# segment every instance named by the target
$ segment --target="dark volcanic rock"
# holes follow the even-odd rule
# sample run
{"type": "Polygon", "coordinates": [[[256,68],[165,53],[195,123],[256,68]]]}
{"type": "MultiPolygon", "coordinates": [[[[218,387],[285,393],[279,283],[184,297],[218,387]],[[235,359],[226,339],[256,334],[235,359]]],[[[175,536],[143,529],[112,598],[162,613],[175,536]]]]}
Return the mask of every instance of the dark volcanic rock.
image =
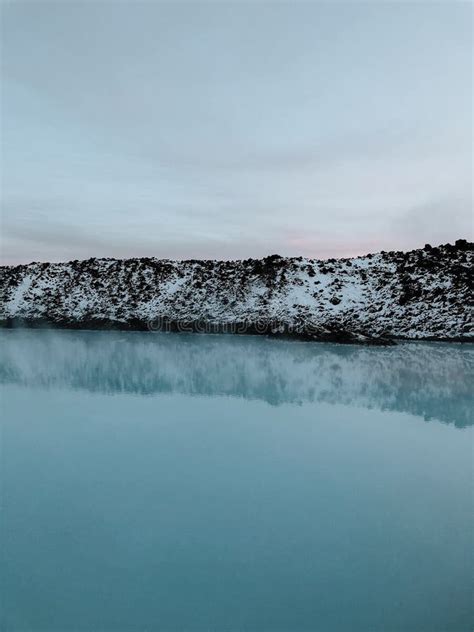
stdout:
{"type": "Polygon", "coordinates": [[[322,261],[273,255],[260,260],[230,261],[174,261],[149,258],[121,260],[93,259],[63,263],[40,263],[0,268],[0,323],[4,326],[52,326],[75,328],[164,329],[179,331],[261,334],[310,340],[331,340],[343,342],[386,343],[396,338],[442,340],[473,340],[471,313],[473,243],[460,239],[454,243],[406,252],[385,252],[352,259],[322,261]]]}

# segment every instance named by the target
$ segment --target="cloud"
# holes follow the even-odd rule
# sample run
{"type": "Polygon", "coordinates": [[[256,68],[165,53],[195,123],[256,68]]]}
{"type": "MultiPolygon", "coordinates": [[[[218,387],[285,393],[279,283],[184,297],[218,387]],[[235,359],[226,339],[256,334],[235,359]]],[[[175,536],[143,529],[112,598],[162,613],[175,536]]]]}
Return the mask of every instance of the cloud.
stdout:
{"type": "Polygon", "coordinates": [[[97,256],[153,255],[168,257],[236,258],[269,254],[345,255],[451,239],[467,232],[468,189],[472,188],[471,97],[471,52],[470,11],[460,7],[357,4],[333,7],[328,3],[303,3],[300,7],[234,4],[126,3],[74,3],[69,6],[11,2],[5,11],[2,128],[3,135],[2,252],[3,260],[58,259],[97,256]]]}
{"type": "Polygon", "coordinates": [[[402,214],[393,219],[392,227],[395,238],[401,243],[418,244],[422,241],[436,245],[441,243],[452,242],[459,238],[473,239],[473,209],[472,196],[459,197],[453,196],[440,199],[432,199],[410,208],[402,214]]]}

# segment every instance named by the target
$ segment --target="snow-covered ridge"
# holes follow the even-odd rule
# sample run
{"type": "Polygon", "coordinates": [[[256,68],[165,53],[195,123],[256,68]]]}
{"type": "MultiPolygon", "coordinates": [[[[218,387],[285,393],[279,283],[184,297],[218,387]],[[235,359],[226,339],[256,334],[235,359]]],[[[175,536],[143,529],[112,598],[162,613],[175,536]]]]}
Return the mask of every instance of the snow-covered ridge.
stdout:
{"type": "Polygon", "coordinates": [[[320,340],[365,341],[378,337],[416,339],[472,339],[474,334],[470,312],[472,266],[474,258],[474,244],[459,239],[454,245],[448,244],[405,252],[384,252],[355,258],[323,261],[298,257],[288,258],[275,255],[258,260],[221,261],[201,260],[176,261],[145,258],[120,260],[112,259],[93,259],[63,263],[35,263],[0,268],[0,323],[7,326],[19,322],[29,325],[45,323],[71,327],[110,327],[140,329],[152,327],[191,330],[216,330],[293,335],[320,340]]]}

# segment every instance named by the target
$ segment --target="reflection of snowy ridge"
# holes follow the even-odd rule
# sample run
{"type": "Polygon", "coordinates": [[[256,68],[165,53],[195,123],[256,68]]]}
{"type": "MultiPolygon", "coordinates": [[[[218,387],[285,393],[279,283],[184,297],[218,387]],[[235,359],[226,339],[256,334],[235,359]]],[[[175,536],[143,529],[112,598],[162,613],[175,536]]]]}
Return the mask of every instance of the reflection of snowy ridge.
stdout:
{"type": "Polygon", "coordinates": [[[9,383],[85,389],[96,392],[150,394],[173,392],[194,395],[224,395],[263,400],[273,405],[316,401],[329,403],[357,405],[361,407],[406,412],[428,419],[432,418],[462,426],[472,425],[472,407],[471,386],[474,375],[474,351],[470,346],[438,343],[409,343],[387,348],[298,343],[243,336],[203,336],[122,332],[60,332],[13,330],[2,333],[3,360],[0,366],[0,382],[9,383]]]}
{"type": "Polygon", "coordinates": [[[64,326],[91,327],[108,325],[124,328],[145,328],[150,321],[194,324],[213,324],[220,327],[238,323],[279,323],[281,332],[297,329],[300,333],[313,338],[337,337],[333,332],[346,332],[345,340],[359,339],[365,335],[444,339],[468,338],[474,335],[468,307],[470,296],[469,284],[474,252],[474,245],[459,239],[455,245],[431,246],[409,252],[387,252],[350,259],[320,261],[301,258],[283,258],[276,255],[259,260],[231,261],[174,261],[149,258],[121,260],[99,259],[53,264],[37,263],[1,269],[0,296],[0,323],[6,324],[20,320],[31,323],[44,321],[64,326]]]}

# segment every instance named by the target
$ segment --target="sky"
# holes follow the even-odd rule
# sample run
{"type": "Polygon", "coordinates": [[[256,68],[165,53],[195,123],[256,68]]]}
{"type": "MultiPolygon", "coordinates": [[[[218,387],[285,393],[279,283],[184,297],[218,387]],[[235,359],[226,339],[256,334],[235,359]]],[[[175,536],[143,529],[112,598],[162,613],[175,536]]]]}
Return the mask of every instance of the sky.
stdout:
{"type": "Polygon", "coordinates": [[[472,237],[472,5],[467,2],[254,2],[65,1],[61,2],[1,2],[1,261],[5,264],[104,257],[133,257],[234,259],[279,254],[322,258],[358,255],[382,250],[407,249],[472,237]]]}

